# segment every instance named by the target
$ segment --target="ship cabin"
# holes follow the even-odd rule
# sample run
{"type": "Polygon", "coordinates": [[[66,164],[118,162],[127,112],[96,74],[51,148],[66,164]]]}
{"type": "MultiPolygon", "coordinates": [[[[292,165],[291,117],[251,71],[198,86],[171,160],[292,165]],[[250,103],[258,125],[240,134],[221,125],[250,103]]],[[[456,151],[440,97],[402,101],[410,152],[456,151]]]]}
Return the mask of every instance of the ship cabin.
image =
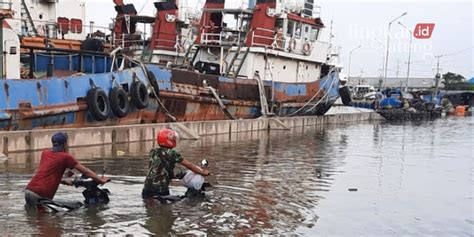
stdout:
{"type": "Polygon", "coordinates": [[[162,65],[173,64],[175,65],[184,63],[185,54],[194,42],[196,31],[192,27],[193,24],[192,19],[180,17],[178,5],[173,1],[166,1],[162,2],[155,2],[156,13],[155,17],[138,15],[133,4],[120,4],[116,5],[117,16],[114,21],[113,35],[112,44],[117,47],[121,47],[128,53],[133,54],[134,57],[145,62],[151,62],[162,65]],[[143,25],[143,31],[139,30],[143,25]],[[149,28],[150,33],[146,34],[149,28]]]}
{"type": "Polygon", "coordinates": [[[319,7],[314,4],[313,0],[302,0],[300,7],[295,6],[280,0],[258,0],[248,9],[229,9],[224,7],[224,0],[207,0],[204,6],[200,24],[200,29],[196,42],[197,49],[191,61],[192,66],[202,73],[212,74],[236,78],[248,78],[253,79],[256,75],[263,80],[286,82],[311,82],[319,79],[328,73],[330,67],[327,63],[330,55],[330,47],[329,43],[321,41],[321,35],[324,25],[319,16],[319,7]]]}
{"type": "Polygon", "coordinates": [[[113,61],[107,53],[112,47],[105,34],[108,28],[95,26],[91,21],[89,26],[85,24],[85,6],[83,0],[67,1],[37,0],[2,0],[0,4],[0,9],[2,21],[2,32],[0,39],[3,43],[0,49],[4,52],[0,69],[0,78],[13,79],[32,79],[67,76],[79,73],[97,73],[108,72],[113,69],[113,61]]]}

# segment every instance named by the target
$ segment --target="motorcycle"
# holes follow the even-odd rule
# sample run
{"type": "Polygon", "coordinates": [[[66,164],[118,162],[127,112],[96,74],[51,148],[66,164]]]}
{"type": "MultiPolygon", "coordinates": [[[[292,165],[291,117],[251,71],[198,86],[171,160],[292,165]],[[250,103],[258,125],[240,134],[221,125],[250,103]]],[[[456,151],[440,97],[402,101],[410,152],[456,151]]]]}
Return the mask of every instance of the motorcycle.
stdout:
{"type": "MultiPolygon", "coordinates": [[[[110,201],[109,196],[110,192],[108,189],[99,187],[100,184],[88,177],[84,175],[80,177],[75,177],[72,182],[72,186],[79,188],[86,188],[82,193],[85,199],[84,203],[80,202],[54,201],[50,199],[44,198],[38,199],[38,206],[43,207],[47,212],[51,212],[72,211],[84,206],[84,204],[88,206],[102,204],[106,204],[110,201]]],[[[105,172],[104,170],[102,177],[105,172]]]]}
{"type": "MultiPolygon", "coordinates": [[[[187,190],[184,195],[177,195],[157,196],[153,196],[153,198],[159,201],[163,204],[171,202],[171,203],[175,202],[180,201],[186,198],[195,198],[204,197],[207,188],[211,188],[212,186],[210,183],[206,182],[203,176],[194,172],[190,170],[186,170],[188,171],[178,173],[175,176],[177,179],[182,180],[183,186],[187,187],[187,190]]],[[[209,165],[208,161],[204,158],[200,163],[200,168],[207,168],[209,165]]]]}

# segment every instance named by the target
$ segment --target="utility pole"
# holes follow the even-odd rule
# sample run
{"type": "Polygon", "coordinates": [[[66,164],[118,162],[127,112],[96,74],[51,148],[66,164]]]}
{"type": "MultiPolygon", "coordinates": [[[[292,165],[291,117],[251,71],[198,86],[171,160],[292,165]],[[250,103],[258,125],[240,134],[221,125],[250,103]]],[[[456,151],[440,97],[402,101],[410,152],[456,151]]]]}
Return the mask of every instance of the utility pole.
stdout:
{"type": "Polygon", "coordinates": [[[356,47],[351,50],[349,54],[349,60],[348,75],[348,83],[349,83],[351,75],[351,63],[352,53],[356,50],[362,47],[362,45],[360,45],[356,47]]]}
{"type": "Polygon", "coordinates": [[[397,80],[399,78],[399,74],[400,64],[400,60],[401,59],[397,58],[397,63],[396,76],[397,80]]]}
{"type": "Polygon", "coordinates": [[[432,98],[432,102],[436,99],[434,98],[438,95],[439,81],[440,77],[441,79],[440,70],[440,58],[444,55],[439,55],[435,56],[437,59],[437,66],[435,80],[435,88],[433,92],[432,98]]]}
{"type": "Polygon", "coordinates": [[[384,70],[385,68],[384,79],[384,88],[385,86],[385,85],[388,73],[388,63],[389,59],[390,41],[390,32],[391,24],[399,19],[404,16],[407,15],[407,12],[404,12],[404,13],[396,18],[389,22],[388,26],[387,37],[386,52],[385,61],[385,65],[384,70]]]}
{"type": "Polygon", "coordinates": [[[400,22],[398,22],[398,24],[407,30],[410,34],[410,41],[409,50],[408,61],[407,72],[405,88],[405,92],[408,92],[408,87],[410,74],[411,56],[412,49],[413,37],[414,34],[413,33],[410,29],[400,22]]]}

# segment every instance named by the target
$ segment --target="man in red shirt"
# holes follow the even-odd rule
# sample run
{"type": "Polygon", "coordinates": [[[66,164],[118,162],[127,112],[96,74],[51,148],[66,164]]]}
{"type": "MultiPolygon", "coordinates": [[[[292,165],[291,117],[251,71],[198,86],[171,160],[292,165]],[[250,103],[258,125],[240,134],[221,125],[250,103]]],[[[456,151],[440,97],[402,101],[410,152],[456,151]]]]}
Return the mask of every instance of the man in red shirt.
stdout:
{"type": "Polygon", "coordinates": [[[63,175],[66,169],[75,169],[99,183],[104,184],[110,180],[105,177],[100,177],[94,172],[84,166],[80,163],[71,155],[67,151],[68,146],[67,142],[68,138],[66,134],[62,133],[57,133],[53,135],[52,140],[53,148],[42,152],[39,166],[36,173],[27,186],[25,192],[25,200],[28,207],[36,207],[38,199],[43,198],[47,198],[52,200],[58,188],[60,183],[72,185],[72,181],[62,181],[63,175]]]}

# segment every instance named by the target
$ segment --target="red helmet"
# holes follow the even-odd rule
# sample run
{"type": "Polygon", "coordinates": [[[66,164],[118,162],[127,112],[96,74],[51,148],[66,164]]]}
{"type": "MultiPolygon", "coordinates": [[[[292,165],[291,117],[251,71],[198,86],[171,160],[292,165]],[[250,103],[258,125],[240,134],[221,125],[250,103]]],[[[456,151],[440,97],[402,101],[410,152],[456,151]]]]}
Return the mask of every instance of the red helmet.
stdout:
{"type": "Polygon", "coordinates": [[[162,129],[157,135],[157,142],[160,147],[171,148],[177,147],[176,146],[178,139],[179,141],[179,136],[177,132],[170,129],[162,129]]]}

